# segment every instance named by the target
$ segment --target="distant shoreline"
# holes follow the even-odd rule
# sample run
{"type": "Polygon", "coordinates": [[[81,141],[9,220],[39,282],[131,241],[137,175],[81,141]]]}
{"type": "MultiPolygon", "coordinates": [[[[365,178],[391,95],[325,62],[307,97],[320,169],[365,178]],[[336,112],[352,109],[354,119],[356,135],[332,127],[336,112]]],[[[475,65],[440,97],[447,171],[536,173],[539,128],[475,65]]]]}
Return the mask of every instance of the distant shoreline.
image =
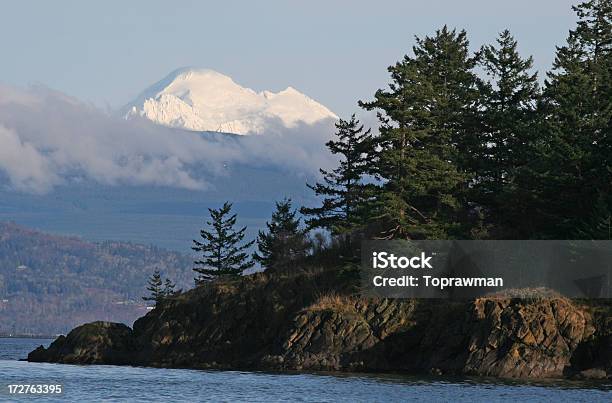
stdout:
{"type": "Polygon", "coordinates": [[[19,334],[14,334],[16,335],[8,334],[0,334],[0,339],[5,338],[12,338],[16,339],[18,338],[39,339],[55,339],[59,336],[57,335],[39,335],[19,334]]]}

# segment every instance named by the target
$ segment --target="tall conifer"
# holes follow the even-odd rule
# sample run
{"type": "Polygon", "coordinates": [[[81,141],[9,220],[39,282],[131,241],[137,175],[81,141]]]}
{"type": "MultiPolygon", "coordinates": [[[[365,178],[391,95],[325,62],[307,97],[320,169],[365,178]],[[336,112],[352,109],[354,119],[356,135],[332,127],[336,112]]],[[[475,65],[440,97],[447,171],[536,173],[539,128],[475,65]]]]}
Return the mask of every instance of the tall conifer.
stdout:
{"type": "Polygon", "coordinates": [[[144,301],[152,301],[156,303],[156,304],[160,302],[165,296],[164,291],[162,287],[163,282],[159,270],[155,270],[151,276],[148,281],[148,285],[146,289],[151,293],[147,296],[142,297],[144,301]]]}
{"type": "Polygon", "coordinates": [[[524,173],[531,161],[539,157],[533,148],[536,138],[536,118],[535,109],[539,93],[536,73],[531,71],[533,64],[532,56],[523,60],[517,50],[517,43],[507,29],[499,35],[496,46],[492,45],[484,46],[481,50],[481,64],[489,79],[481,83],[482,110],[481,127],[479,131],[478,150],[473,153],[476,176],[474,188],[476,202],[485,209],[488,223],[496,227],[492,235],[507,237],[520,237],[528,220],[525,220],[531,197],[528,186],[523,180],[524,173]]]}
{"type": "Polygon", "coordinates": [[[326,145],[333,154],[341,156],[338,167],[331,171],[320,169],[324,182],[309,186],[317,196],[323,196],[322,206],[313,208],[304,207],[299,211],[307,216],[306,223],[310,228],[320,227],[328,229],[335,235],[348,231],[364,222],[365,206],[368,197],[367,186],[364,182],[364,177],[371,168],[372,148],[370,129],[366,130],[353,114],[350,120],[340,120],[336,125],[337,130],[336,139],[328,141],[326,145]]]}
{"type": "Polygon", "coordinates": [[[260,263],[264,268],[275,270],[286,270],[291,268],[306,256],[308,245],[305,232],[300,226],[300,219],[296,217],[296,211],[292,209],[291,199],[286,199],[276,203],[276,209],[273,213],[270,221],[266,223],[267,231],[260,231],[257,238],[258,252],[253,254],[254,260],[260,263]]]}
{"type": "Polygon", "coordinates": [[[539,209],[543,218],[541,236],[555,238],[572,238],[580,235],[581,223],[593,221],[595,212],[593,206],[604,203],[608,211],[612,210],[612,30],[612,3],[607,0],[590,0],[573,7],[579,18],[576,29],[571,31],[566,45],[558,48],[552,72],[548,74],[541,111],[545,139],[540,150],[546,165],[539,170],[536,179],[541,192],[539,209]]]}
{"type": "Polygon", "coordinates": [[[388,238],[444,238],[465,236],[468,211],[466,193],[472,175],[469,155],[476,145],[475,129],[478,94],[476,86],[478,79],[472,71],[477,60],[469,54],[467,34],[443,27],[434,37],[417,38],[417,43],[413,48],[413,56],[406,55],[402,61],[389,68],[392,80],[388,90],[380,90],[376,92],[374,101],[359,103],[366,109],[379,111],[380,127],[376,145],[380,150],[375,173],[383,180],[382,191],[377,197],[381,205],[381,213],[387,227],[382,236],[388,238]]]}
{"type": "Polygon", "coordinates": [[[208,281],[220,276],[237,276],[253,266],[254,262],[249,259],[249,254],[245,251],[253,245],[254,241],[241,244],[245,236],[246,227],[236,230],[234,227],[236,223],[236,214],[231,213],[232,204],[226,201],[220,209],[209,209],[211,220],[207,221],[208,229],[201,229],[200,234],[204,241],[193,240],[193,250],[201,253],[202,257],[194,262],[196,266],[192,269],[199,275],[195,278],[196,284],[208,281]]]}

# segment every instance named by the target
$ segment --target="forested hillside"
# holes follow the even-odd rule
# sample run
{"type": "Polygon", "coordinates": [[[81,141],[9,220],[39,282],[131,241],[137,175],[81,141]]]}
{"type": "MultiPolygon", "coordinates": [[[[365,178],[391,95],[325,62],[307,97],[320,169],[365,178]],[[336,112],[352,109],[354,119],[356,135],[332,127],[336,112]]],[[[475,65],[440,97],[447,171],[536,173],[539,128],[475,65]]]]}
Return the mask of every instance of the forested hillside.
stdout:
{"type": "Polygon", "coordinates": [[[131,322],[147,310],[141,298],[145,293],[147,279],[156,268],[165,276],[176,282],[179,288],[186,288],[193,284],[191,260],[188,256],[154,247],[122,242],[91,243],[78,238],[50,235],[21,227],[11,223],[0,223],[0,333],[38,333],[53,334],[66,331],[78,324],[102,317],[112,320],[131,322]]]}

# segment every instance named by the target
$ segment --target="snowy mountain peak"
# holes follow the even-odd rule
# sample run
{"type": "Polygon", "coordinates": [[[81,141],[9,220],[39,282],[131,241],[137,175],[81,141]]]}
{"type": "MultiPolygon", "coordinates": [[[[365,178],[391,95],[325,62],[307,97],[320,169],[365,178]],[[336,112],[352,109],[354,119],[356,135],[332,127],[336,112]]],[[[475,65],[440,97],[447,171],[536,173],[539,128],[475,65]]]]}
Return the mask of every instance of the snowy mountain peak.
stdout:
{"type": "Polygon", "coordinates": [[[125,107],[124,112],[125,117],[142,116],[162,125],[197,131],[217,131],[241,134],[259,134],[265,132],[272,121],[279,121],[288,128],[294,127],[300,122],[312,124],[325,119],[337,119],[336,115],[324,106],[291,87],[276,93],[269,91],[256,92],[251,89],[243,87],[233,81],[230,77],[209,69],[183,68],[175,71],[147,89],[132,102],[125,107]]]}

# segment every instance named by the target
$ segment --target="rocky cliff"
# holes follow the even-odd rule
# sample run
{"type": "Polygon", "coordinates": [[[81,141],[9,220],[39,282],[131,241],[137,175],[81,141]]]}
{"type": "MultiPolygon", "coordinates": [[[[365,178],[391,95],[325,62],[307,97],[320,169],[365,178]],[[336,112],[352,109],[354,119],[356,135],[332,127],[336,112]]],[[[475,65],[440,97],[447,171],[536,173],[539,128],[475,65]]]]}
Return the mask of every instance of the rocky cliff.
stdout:
{"type": "Polygon", "coordinates": [[[95,322],[78,327],[65,337],[59,337],[48,349],[40,348],[29,354],[29,361],[76,363],[127,364],[172,367],[240,369],[362,371],[395,371],[419,373],[531,378],[564,377],[612,378],[612,305],[605,301],[595,304],[569,300],[559,296],[516,298],[510,295],[481,298],[469,301],[415,300],[367,300],[351,296],[347,289],[337,289],[336,273],[330,271],[271,277],[261,273],[239,280],[219,282],[195,289],[166,301],[134,323],[133,330],[123,325],[95,322]]]}

